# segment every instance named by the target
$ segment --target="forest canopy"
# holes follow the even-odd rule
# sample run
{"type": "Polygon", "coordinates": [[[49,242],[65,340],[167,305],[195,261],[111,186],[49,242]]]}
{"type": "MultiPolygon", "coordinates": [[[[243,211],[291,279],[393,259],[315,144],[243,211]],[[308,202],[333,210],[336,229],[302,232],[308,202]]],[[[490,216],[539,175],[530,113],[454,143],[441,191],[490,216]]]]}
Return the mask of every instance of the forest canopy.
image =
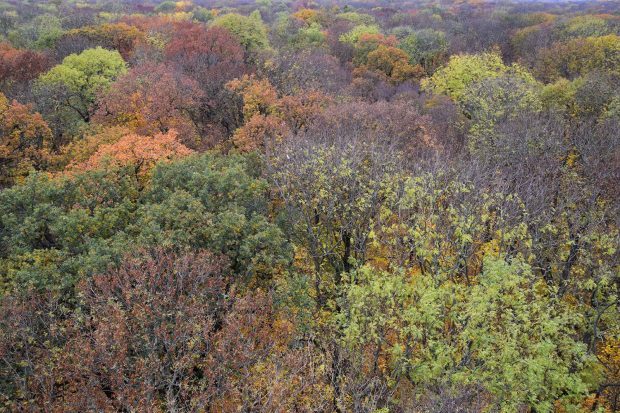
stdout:
{"type": "Polygon", "coordinates": [[[0,0],[0,412],[314,412],[319,413],[620,412],[620,5],[615,1],[361,0],[357,1],[207,0],[0,0]]]}

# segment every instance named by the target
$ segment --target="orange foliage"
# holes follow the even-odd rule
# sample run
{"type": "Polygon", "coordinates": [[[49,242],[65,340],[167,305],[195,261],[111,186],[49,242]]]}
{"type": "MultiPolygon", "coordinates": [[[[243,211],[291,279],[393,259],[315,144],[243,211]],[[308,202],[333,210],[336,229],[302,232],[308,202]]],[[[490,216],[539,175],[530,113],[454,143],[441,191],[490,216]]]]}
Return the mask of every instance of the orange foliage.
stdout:
{"type": "Polygon", "coordinates": [[[232,138],[235,147],[244,152],[248,152],[260,149],[266,151],[275,144],[281,141],[290,131],[284,122],[276,116],[270,115],[263,115],[256,113],[240,128],[236,130],[232,138]]]}
{"type": "Polygon", "coordinates": [[[69,165],[69,171],[93,170],[108,166],[116,167],[129,166],[134,166],[136,175],[142,176],[146,174],[160,161],[167,161],[190,155],[194,152],[179,142],[175,131],[171,131],[165,134],[161,133],[151,136],[143,136],[135,134],[129,134],[123,137],[115,143],[102,145],[97,150],[89,159],[82,163],[69,165]]]}
{"type": "Polygon", "coordinates": [[[40,114],[31,112],[31,106],[21,104],[17,101],[9,102],[5,96],[0,93],[0,186],[8,185],[26,175],[31,168],[40,169],[47,163],[52,147],[52,132],[40,114]]]}
{"type": "Polygon", "coordinates": [[[293,95],[289,95],[281,97],[277,104],[278,116],[285,120],[289,126],[295,133],[300,130],[304,129],[313,118],[320,114],[323,110],[331,101],[330,97],[320,92],[314,91],[293,95]]]}
{"type": "Polygon", "coordinates": [[[292,17],[307,24],[316,23],[321,23],[324,19],[322,15],[319,11],[314,9],[302,8],[292,14],[292,17]]]}
{"type": "Polygon", "coordinates": [[[296,133],[305,128],[311,120],[321,113],[330,101],[329,97],[320,92],[311,92],[294,95],[288,95],[279,98],[275,89],[267,79],[258,79],[253,76],[244,75],[241,79],[236,79],[228,83],[228,88],[241,94],[244,101],[244,111],[245,124],[234,133],[233,140],[234,145],[243,151],[250,151],[258,149],[268,150],[271,144],[281,141],[287,134],[296,133]]]}
{"type": "Polygon", "coordinates": [[[272,113],[277,100],[277,92],[267,79],[258,79],[253,75],[245,75],[241,78],[232,80],[226,86],[231,90],[241,94],[244,102],[243,113],[245,118],[249,119],[256,114],[261,114],[266,115],[272,113]]]}
{"type": "Polygon", "coordinates": [[[615,384],[620,383],[620,338],[613,337],[609,337],[600,344],[597,356],[599,360],[605,368],[606,372],[606,377],[607,383],[612,385],[604,387],[602,393],[602,399],[600,402],[606,407],[610,407],[613,400],[617,403],[620,398],[620,388],[615,384]]]}
{"type": "Polygon", "coordinates": [[[424,71],[420,65],[410,65],[407,53],[402,50],[395,47],[381,45],[368,54],[367,61],[365,68],[371,71],[384,74],[391,82],[401,82],[415,78],[419,79],[424,75],[424,71]]]}
{"type": "Polygon", "coordinates": [[[398,42],[395,36],[387,36],[377,33],[366,33],[361,35],[355,45],[355,49],[353,63],[357,66],[366,65],[369,54],[380,46],[392,47],[396,47],[398,42]]]}
{"type": "Polygon", "coordinates": [[[129,128],[122,126],[112,126],[102,128],[102,129],[87,136],[82,139],[76,140],[62,147],[61,153],[54,157],[54,162],[59,170],[70,164],[79,164],[87,161],[91,156],[95,154],[100,146],[113,144],[117,142],[123,137],[132,133],[129,128]]]}

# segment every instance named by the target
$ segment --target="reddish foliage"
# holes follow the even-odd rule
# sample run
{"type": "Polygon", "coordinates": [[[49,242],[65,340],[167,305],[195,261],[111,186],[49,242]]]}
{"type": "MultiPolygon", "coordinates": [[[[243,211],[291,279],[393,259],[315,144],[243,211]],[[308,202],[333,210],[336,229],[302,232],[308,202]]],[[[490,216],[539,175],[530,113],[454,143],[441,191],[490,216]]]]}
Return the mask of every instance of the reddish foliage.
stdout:
{"type": "Polygon", "coordinates": [[[24,50],[16,49],[6,43],[0,43],[0,83],[9,81],[24,82],[35,78],[41,73],[47,70],[50,66],[50,61],[46,56],[40,53],[29,50],[24,50]]]}
{"type": "Polygon", "coordinates": [[[82,284],[83,304],[91,316],[75,326],[65,350],[69,355],[67,364],[63,365],[63,375],[67,382],[64,396],[66,405],[82,411],[100,410],[113,411],[137,409],[143,411],[178,410],[189,411],[192,404],[201,399],[202,388],[197,372],[203,370],[203,358],[213,346],[213,332],[228,304],[225,292],[230,279],[223,273],[224,261],[207,252],[179,256],[162,250],[144,253],[142,258],[127,258],[118,269],[96,276],[82,284]]]}
{"type": "Polygon", "coordinates": [[[0,306],[0,373],[15,385],[10,407],[14,410],[61,411],[193,411],[232,412],[253,410],[266,412],[309,411],[314,407],[325,403],[327,377],[320,367],[321,358],[310,345],[290,347],[294,332],[291,324],[274,308],[272,296],[259,290],[244,297],[237,296],[230,277],[226,273],[227,261],[206,251],[180,255],[160,248],[126,257],[119,267],[84,281],[78,287],[79,307],[69,314],[56,297],[31,294],[5,299],[0,306]]]}
{"type": "Polygon", "coordinates": [[[110,125],[125,125],[140,134],[153,134],[158,132],[165,133],[172,129],[177,131],[181,141],[191,146],[196,145],[199,133],[194,121],[200,106],[200,100],[204,95],[194,80],[186,76],[176,73],[164,64],[144,64],[130,70],[127,74],[116,81],[106,94],[99,99],[97,112],[94,117],[95,121],[110,125]]]}
{"type": "Polygon", "coordinates": [[[281,118],[284,119],[291,129],[295,133],[306,128],[310,122],[318,116],[331,101],[330,97],[320,92],[313,91],[301,94],[284,96],[278,100],[278,113],[281,118]]]}
{"type": "Polygon", "coordinates": [[[186,73],[192,73],[200,82],[220,83],[242,74],[245,68],[243,63],[244,55],[244,50],[233,36],[224,29],[216,27],[208,29],[201,25],[186,22],[176,27],[173,39],[166,45],[165,56],[169,61],[183,68],[186,73]]]}
{"type": "Polygon", "coordinates": [[[360,142],[374,142],[393,147],[405,152],[409,158],[421,160],[438,152],[443,149],[433,130],[430,117],[422,115],[408,102],[394,101],[396,102],[379,102],[371,104],[359,102],[328,107],[308,129],[308,135],[317,137],[330,136],[337,140],[345,136],[352,136],[360,142]]]}
{"type": "Polygon", "coordinates": [[[244,151],[250,151],[258,149],[269,152],[273,145],[282,141],[287,135],[292,133],[296,134],[306,128],[308,124],[320,114],[330,101],[329,97],[320,92],[312,92],[290,95],[279,98],[275,89],[268,80],[246,75],[227,84],[228,88],[240,94],[243,98],[244,104],[243,108],[245,124],[235,132],[233,139],[235,146],[244,151]]]}
{"type": "Polygon", "coordinates": [[[247,70],[244,61],[244,50],[239,44],[237,40],[224,29],[215,27],[208,29],[201,25],[188,22],[176,24],[174,35],[166,47],[165,52],[167,64],[176,68],[196,81],[202,93],[200,110],[195,120],[204,132],[209,132],[209,145],[217,142],[222,136],[229,135],[240,125],[240,107],[239,102],[230,91],[225,88],[225,84],[232,79],[243,75],[247,70]]]}

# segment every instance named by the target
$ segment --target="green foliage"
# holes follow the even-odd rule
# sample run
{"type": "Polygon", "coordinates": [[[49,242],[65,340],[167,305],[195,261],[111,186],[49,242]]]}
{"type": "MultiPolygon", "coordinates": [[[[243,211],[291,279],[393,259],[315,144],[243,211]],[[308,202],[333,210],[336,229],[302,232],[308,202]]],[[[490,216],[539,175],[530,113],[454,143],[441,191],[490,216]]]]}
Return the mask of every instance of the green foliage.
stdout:
{"type": "Polygon", "coordinates": [[[93,100],[97,92],[109,86],[116,77],[126,72],[126,65],[119,53],[116,51],[111,51],[98,47],[98,48],[86,50],[79,54],[73,54],[66,57],[61,64],[53,68],[48,72],[42,75],[38,81],[43,85],[63,85],[70,91],[74,93],[81,93],[86,98],[93,100]]]}
{"type": "Polygon", "coordinates": [[[126,64],[118,51],[111,51],[98,47],[94,49],[88,49],[79,54],[73,54],[66,57],[63,62],[40,76],[36,83],[36,91],[45,102],[46,110],[52,112],[52,116],[62,116],[63,121],[70,122],[71,114],[81,120],[87,122],[90,118],[91,107],[95,102],[97,95],[109,87],[116,78],[127,71],[126,64]],[[59,105],[65,113],[57,113],[59,105]]]}
{"type": "Polygon", "coordinates": [[[63,35],[64,31],[62,28],[61,20],[56,16],[48,14],[43,14],[36,17],[30,22],[9,33],[7,38],[17,47],[22,48],[45,49],[52,48],[57,40],[63,35]]]}
{"type": "Polygon", "coordinates": [[[218,156],[206,154],[156,168],[147,191],[140,193],[140,187],[130,169],[94,171],[60,179],[51,179],[36,173],[22,185],[17,185],[0,193],[0,212],[1,280],[4,288],[33,286],[48,289],[68,289],[79,279],[102,270],[122,256],[130,245],[164,245],[180,249],[206,247],[228,256],[235,272],[247,280],[267,278],[290,260],[290,252],[281,231],[267,220],[266,182],[258,177],[258,171],[252,158],[218,156]]]}
{"type": "Polygon", "coordinates": [[[571,336],[572,326],[579,322],[579,316],[566,305],[548,296],[543,280],[537,282],[532,275],[530,267],[519,262],[511,262],[487,260],[480,278],[480,283],[471,289],[470,301],[462,314],[467,323],[463,333],[464,338],[471,344],[469,350],[475,358],[484,361],[484,365],[472,371],[476,380],[483,382],[498,398],[502,411],[517,411],[521,403],[528,404],[540,411],[550,411],[556,399],[566,399],[569,403],[586,394],[588,389],[587,384],[582,381],[581,375],[594,361],[592,357],[587,355],[585,346],[571,336]]]}
{"type": "Polygon", "coordinates": [[[448,95],[460,106],[466,116],[471,120],[469,149],[475,152],[479,150],[481,146],[487,146],[493,142],[494,126],[526,111],[535,113],[542,109],[542,102],[540,96],[541,87],[527,70],[516,64],[506,66],[499,55],[494,53],[483,53],[485,54],[452,56],[448,64],[434,73],[431,77],[423,80],[423,86],[426,90],[448,95]]]}
{"type": "Polygon", "coordinates": [[[428,71],[434,68],[438,62],[447,51],[448,45],[445,33],[441,31],[430,29],[424,29],[415,31],[401,40],[399,44],[399,48],[403,49],[410,57],[412,64],[420,64],[428,71]]]}
{"type": "Polygon", "coordinates": [[[325,45],[326,37],[325,33],[321,27],[318,23],[311,23],[308,27],[300,28],[296,35],[293,37],[292,42],[294,47],[301,50],[306,49],[313,47],[321,47],[325,45]]]}
{"type": "Polygon", "coordinates": [[[506,66],[503,62],[501,57],[496,53],[482,53],[473,55],[453,55],[446,66],[438,70],[429,78],[424,80],[422,84],[425,89],[437,93],[446,94],[454,100],[460,102],[465,96],[467,87],[476,82],[490,78],[499,77],[505,74],[511,74],[531,82],[532,76],[524,69],[518,65],[506,66]]]}
{"type": "Polygon", "coordinates": [[[235,13],[231,13],[217,17],[212,24],[216,26],[225,28],[238,39],[239,43],[250,53],[258,52],[269,48],[269,42],[267,34],[267,28],[263,22],[260,13],[254,13],[248,17],[235,13]]]}
{"type": "Polygon", "coordinates": [[[380,34],[380,28],[376,25],[372,25],[362,24],[356,26],[346,33],[342,34],[339,38],[340,41],[344,43],[353,44],[357,42],[362,35],[369,34],[380,34]]]}
{"type": "Polygon", "coordinates": [[[155,7],[155,12],[160,13],[167,13],[174,12],[176,9],[176,2],[171,0],[167,0],[160,3],[155,7]]]}
{"type": "Polygon", "coordinates": [[[612,29],[603,18],[591,15],[584,15],[580,16],[576,16],[560,26],[560,36],[564,38],[588,37],[593,36],[602,36],[612,34],[612,29]]]}
{"type": "Polygon", "coordinates": [[[349,21],[357,25],[371,25],[375,24],[375,18],[371,15],[355,12],[349,11],[351,12],[343,12],[336,15],[336,17],[345,20],[349,21]]]}
{"type": "Polygon", "coordinates": [[[266,219],[267,210],[266,197],[267,183],[261,179],[251,161],[240,156],[224,157],[207,154],[165,165],[161,165],[154,171],[151,186],[144,198],[149,201],[138,211],[138,218],[134,230],[141,244],[199,248],[205,248],[222,253],[229,257],[235,272],[249,280],[269,277],[290,259],[287,245],[280,230],[266,219]]]}
{"type": "Polygon", "coordinates": [[[121,256],[127,245],[123,230],[130,222],[136,207],[136,188],[129,175],[118,170],[107,173],[91,172],[72,179],[67,178],[52,180],[40,174],[31,175],[23,185],[17,185],[0,193],[0,242],[2,253],[0,257],[6,269],[1,276],[3,287],[25,289],[31,286],[48,289],[67,289],[79,278],[105,269],[108,264],[121,256]]]}
{"type": "Polygon", "coordinates": [[[501,412],[517,412],[524,404],[543,412],[552,410],[555,401],[561,399],[569,406],[587,394],[588,387],[597,384],[584,382],[583,375],[595,360],[587,355],[585,347],[571,336],[572,327],[579,319],[579,315],[563,304],[549,297],[545,284],[535,282],[530,267],[518,261],[508,262],[502,259],[486,259],[478,282],[470,287],[435,279],[432,274],[408,276],[404,271],[387,272],[365,267],[355,272],[348,278],[339,319],[344,329],[344,340],[355,352],[370,345],[388,358],[392,377],[405,377],[419,388],[441,384],[451,386],[480,385],[493,396],[491,403],[501,412]]]}
{"type": "Polygon", "coordinates": [[[197,7],[192,10],[192,14],[194,19],[200,22],[206,23],[214,19],[214,15],[213,11],[203,7],[197,7]]]}
{"type": "Polygon", "coordinates": [[[540,51],[536,64],[537,75],[544,80],[553,81],[563,77],[571,79],[597,71],[602,71],[620,75],[620,36],[612,34],[607,36],[579,38],[572,39],[565,42],[557,42],[550,47],[540,51]]]}

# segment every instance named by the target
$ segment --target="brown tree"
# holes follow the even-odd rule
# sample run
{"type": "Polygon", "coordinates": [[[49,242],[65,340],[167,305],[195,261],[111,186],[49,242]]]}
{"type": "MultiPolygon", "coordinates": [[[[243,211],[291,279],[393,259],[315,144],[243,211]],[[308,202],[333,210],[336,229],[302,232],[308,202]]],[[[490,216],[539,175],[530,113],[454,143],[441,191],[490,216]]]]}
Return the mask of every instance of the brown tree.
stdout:
{"type": "Polygon", "coordinates": [[[53,146],[51,130],[39,113],[33,113],[31,107],[21,104],[16,101],[9,102],[7,98],[0,93],[0,188],[11,184],[28,174],[30,169],[45,169],[53,146]]]}
{"type": "Polygon", "coordinates": [[[198,147],[202,144],[199,137],[202,130],[197,126],[197,119],[201,100],[204,94],[195,80],[175,71],[164,64],[148,64],[138,66],[116,81],[110,89],[98,99],[98,109],[94,117],[94,121],[108,125],[124,125],[139,134],[165,133],[174,128],[178,133],[180,140],[189,146],[198,147]]]}

